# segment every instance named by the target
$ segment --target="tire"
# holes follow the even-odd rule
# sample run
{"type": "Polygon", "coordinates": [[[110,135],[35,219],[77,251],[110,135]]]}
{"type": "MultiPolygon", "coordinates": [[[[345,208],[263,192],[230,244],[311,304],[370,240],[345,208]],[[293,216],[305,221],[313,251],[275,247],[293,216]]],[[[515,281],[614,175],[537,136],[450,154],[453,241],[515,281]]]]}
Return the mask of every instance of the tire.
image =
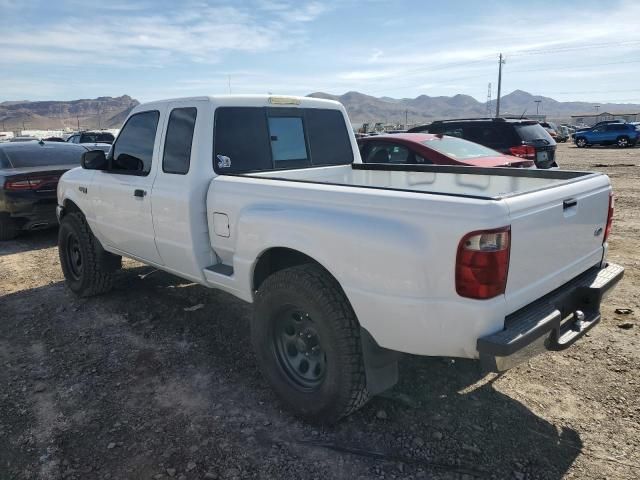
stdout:
{"type": "Polygon", "coordinates": [[[13,239],[19,234],[19,230],[16,225],[13,219],[8,215],[4,214],[0,214],[0,241],[4,241],[13,239]]]}
{"type": "Polygon", "coordinates": [[[576,141],[576,146],[579,148],[583,148],[587,146],[587,142],[585,138],[583,137],[577,137],[575,143],[576,141]]]}
{"type": "Polygon", "coordinates": [[[616,141],[616,145],[620,148],[626,148],[630,146],[631,145],[628,137],[624,136],[620,136],[616,141]]]}
{"type": "Polygon", "coordinates": [[[293,413],[309,421],[329,424],[334,423],[358,409],[369,399],[363,362],[359,323],[348,301],[338,283],[318,265],[305,264],[278,271],[267,278],[257,291],[251,328],[252,342],[260,369],[280,399],[293,413]]]}
{"type": "Polygon", "coordinates": [[[92,233],[83,215],[79,213],[69,213],[63,217],[60,224],[58,242],[60,262],[67,285],[73,292],[83,297],[89,297],[108,292],[113,287],[113,266],[107,269],[107,263],[102,255],[110,255],[120,267],[121,258],[103,251],[99,243],[92,233]]]}

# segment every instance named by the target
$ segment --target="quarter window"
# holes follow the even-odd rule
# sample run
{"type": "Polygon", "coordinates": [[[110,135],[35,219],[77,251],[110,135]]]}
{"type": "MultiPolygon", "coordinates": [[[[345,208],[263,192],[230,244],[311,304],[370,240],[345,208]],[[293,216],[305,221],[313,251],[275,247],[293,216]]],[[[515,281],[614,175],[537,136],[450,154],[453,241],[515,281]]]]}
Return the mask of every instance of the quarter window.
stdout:
{"type": "Polygon", "coordinates": [[[136,114],[128,119],[112,149],[113,153],[111,161],[111,170],[117,173],[140,175],[147,175],[150,171],[159,115],[159,111],[149,111],[136,114]]]}
{"type": "Polygon", "coordinates": [[[166,136],[163,158],[163,171],[166,173],[181,174],[185,174],[189,171],[193,137],[197,113],[197,109],[192,107],[187,108],[177,108],[172,110],[169,118],[166,136]]]}

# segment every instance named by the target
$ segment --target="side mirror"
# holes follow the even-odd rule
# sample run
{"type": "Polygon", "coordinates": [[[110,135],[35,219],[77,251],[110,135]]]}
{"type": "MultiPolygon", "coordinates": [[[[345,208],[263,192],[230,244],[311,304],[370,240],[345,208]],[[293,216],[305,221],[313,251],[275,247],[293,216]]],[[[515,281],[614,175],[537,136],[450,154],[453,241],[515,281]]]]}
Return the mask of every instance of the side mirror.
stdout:
{"type": "Polygon", "coordinates": [[[104,150],[91,150],[83,153],[81,160],[81,164],[82,168],[92,170],[106,170],[108,167],[108,161],[105,154],[104,150]]]}

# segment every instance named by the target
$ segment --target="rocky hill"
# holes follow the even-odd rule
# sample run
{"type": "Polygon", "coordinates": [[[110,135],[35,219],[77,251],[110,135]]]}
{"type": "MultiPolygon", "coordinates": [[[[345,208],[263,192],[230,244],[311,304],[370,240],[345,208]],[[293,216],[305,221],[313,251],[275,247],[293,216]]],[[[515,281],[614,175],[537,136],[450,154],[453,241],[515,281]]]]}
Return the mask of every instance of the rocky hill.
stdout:
{"type": "MultiPolygon", "coordinates": [[[[459,94],[451,97],[443,96],[431,97],[427,95],[421,95],[415,98],[394,99],[387,97],[375,97],[356,92],[349,92],[339,96],[319,92],[308,95],[312,97],[337,100],[344,104],[353,123],[367,122],[404,123],[406,117],[409,123],[429,122],[435,119],[457,118],[486,116],[486,103],[480,102],[471,96],[459,94]]],[[[515,115],[536,114],[536,100],[542,100],[540,112],[550,119],[568,119],[572,114],[595,113],[595,105],[600,105],[599,112],[630,113],[640,112],[640,104],[618,104],[579,102],[560,102],[551,98],[534,95],[517,89],[501,98],[501,113],[515,115]]],[[[493,113],[496,105],[495,99],[491,105],[493,113]]]]}
{"type": "Polygon", "coordinates": [[[131,109],[140,103],[127,95],[118,97],[99,97],[95,99],[85,99],[69,101],[13,101],[0,103],[0,129],[5,130],[36,129],[93,128],[119,128],[131,109]]]}
{"type": "MultiPolygon", "coordinates": [[[[140,102],[126,95],[118,97],[102,97],[70,101],[13,101],[0,103],[0,130],[16,130],[24,128],[31,129],[96,128],[116,128],[120,127],[131,109],[140,102]]],[[[451,97],[421,95],[415,98],[396,99],[388,97],[376,97],[352,91],[339,96],[320,92],[310,94],[311,97],[337,100],[344,104],[353,123],[370,122],[405,123],[405,118],[411,123],[426,123],[436,119],[457,118],[486,116],[486,104],[468,95],[459,94],[451,97]]],[[[517,89],[501,98],[501,113],[514,115],[535,114],[536,110],[535,100],[542,100],[540,113],[545,113],[550,120],[568,120],[571,114],[594,113],[596,104],[587,102],[560,102],[552,98],[533,95],[517,89]]],[[[630,113],[640,112],[640,104],[613,104],[601,103],[599,112],[630,113]]],[[[492,101],[492,111],[495,111],[495,101],[492,101]]]]}

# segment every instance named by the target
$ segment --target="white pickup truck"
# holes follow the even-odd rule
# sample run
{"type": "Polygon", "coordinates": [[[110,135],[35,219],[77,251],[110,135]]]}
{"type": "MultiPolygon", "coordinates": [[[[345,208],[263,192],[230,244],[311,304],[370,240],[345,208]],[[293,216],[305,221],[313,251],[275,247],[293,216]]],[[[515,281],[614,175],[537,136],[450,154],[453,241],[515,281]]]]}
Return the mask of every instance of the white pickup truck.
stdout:
{"type": "Polygon", "coordinates": [[[607,240],[614,208],[609,178],[599,173],[418,165],[362,164],[345,109],[337,102],[308,98],[256,96],[226,96],[167,100],[139,105],[132,111],[109,152],[86,152],[81,166],[64,174],[58,186],[59,254],[68,287],[83,297],[108,291],[123,255],[211,288],[219,288],[253,304],[252,339],[261,370],[284,403],[303,417],[331,423],[357,409],[370,397],[396,384],[398,353],[480,359],[485,370],[503,371],[540,350],[565,349],[599,321],[601,296],[622,278],[623,268],[606,262],[607,240]]]}

